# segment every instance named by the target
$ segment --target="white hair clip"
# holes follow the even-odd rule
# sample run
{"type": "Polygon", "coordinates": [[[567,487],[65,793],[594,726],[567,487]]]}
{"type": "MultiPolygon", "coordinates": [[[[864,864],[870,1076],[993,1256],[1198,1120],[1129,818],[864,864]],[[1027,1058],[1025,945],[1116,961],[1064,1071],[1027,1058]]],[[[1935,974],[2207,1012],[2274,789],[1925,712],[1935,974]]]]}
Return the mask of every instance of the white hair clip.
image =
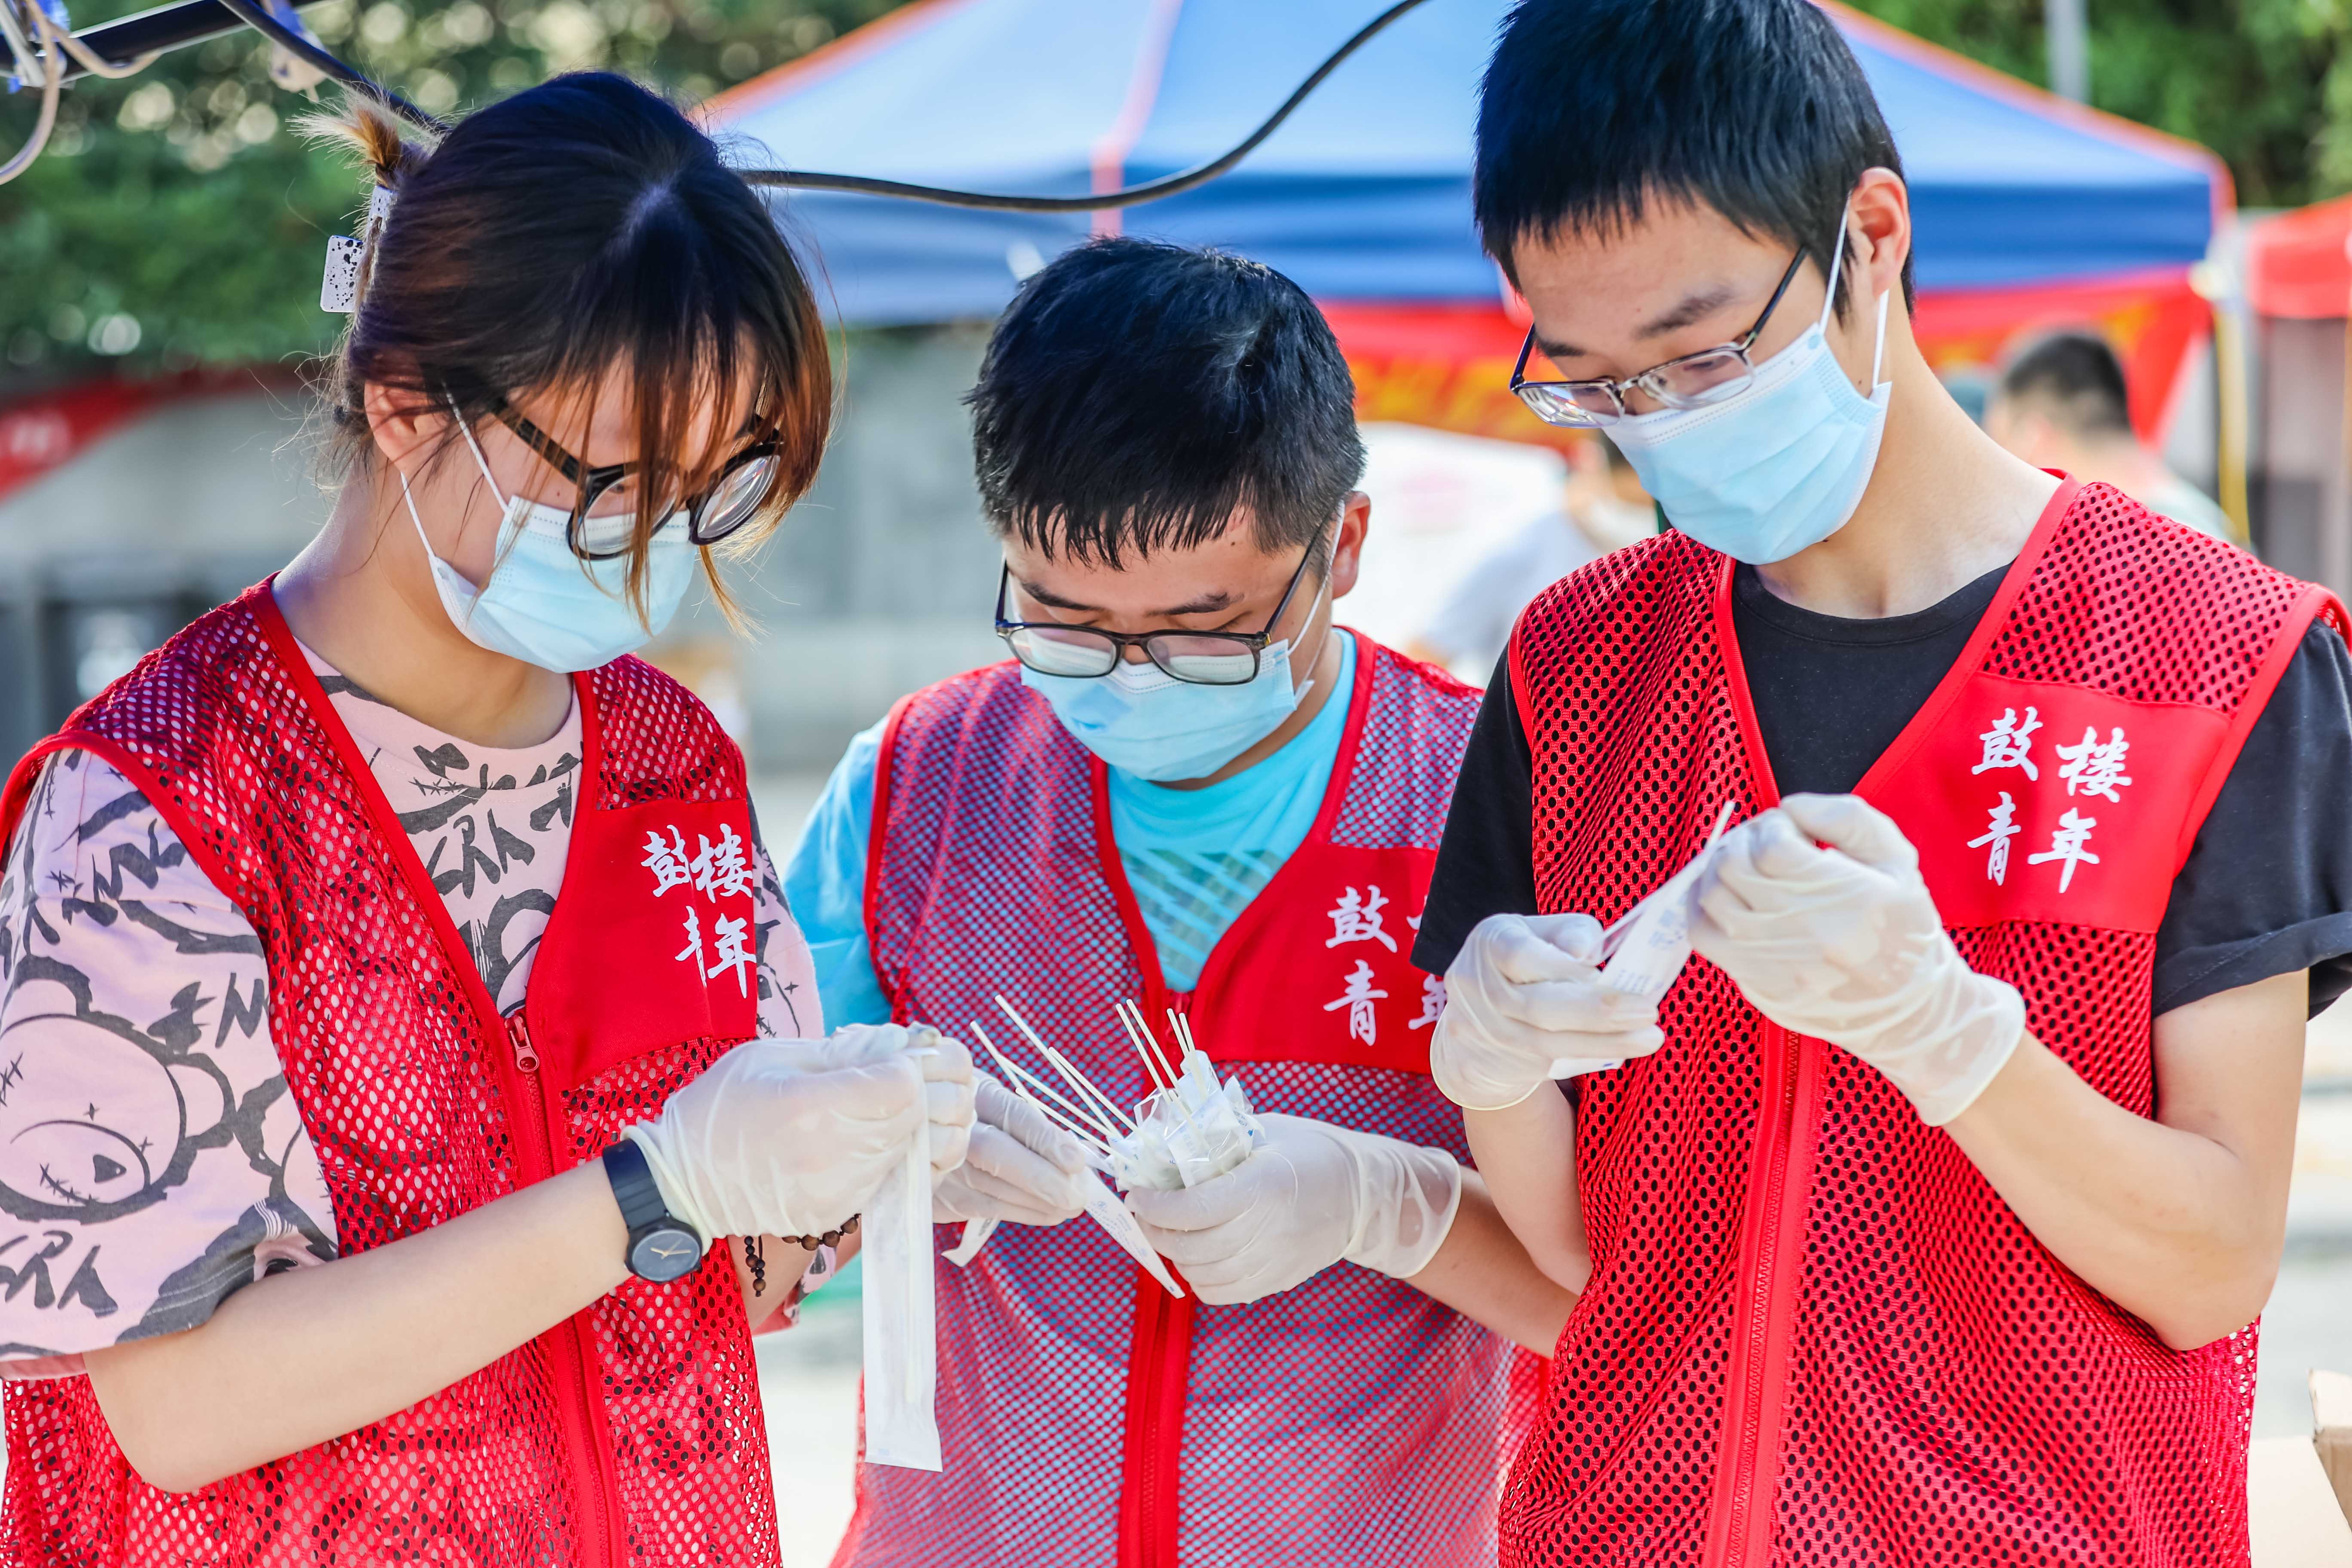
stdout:
{"type": "Polygon", "coordinates": [[[394,193],[390,188],[378,184],[372,189],[366,221],[360,237],[335,236],[329,237],[320,305],[324,311],[350,314],[355,310],[366,259],[380,238],[393,207],[394,193]]]}

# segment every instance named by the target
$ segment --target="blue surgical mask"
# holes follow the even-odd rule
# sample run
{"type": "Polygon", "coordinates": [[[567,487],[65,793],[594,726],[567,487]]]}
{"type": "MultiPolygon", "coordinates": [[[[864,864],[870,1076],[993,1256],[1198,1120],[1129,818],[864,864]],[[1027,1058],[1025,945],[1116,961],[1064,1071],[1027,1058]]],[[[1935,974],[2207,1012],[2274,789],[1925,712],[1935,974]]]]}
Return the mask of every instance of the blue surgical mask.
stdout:
{"type": "MultiPolygon", "coordinates": [[[[479,590],[434,552],[422,526],[404,473],[400,474],[404,500],[424,546],[438,595],[454,626],[478,646],[553,671],[568,673],[594,668],[643,646],[672,619],[694,575],[700,555],[676,513],[652,535],[647,563],[646,619],[641,623],[626,595],[627,556],[584,562],[569,548],[569,512],[520,496],[503,497],[470,430],[460,415],[457,423],[491,492],[504,505],[493,571],[479,590]]],[[[587,519],[583,526],[634,529],[634,518],[587,519]]]]}
{"type": "MultiPolygon", "coordinates": [[[[1206,778],[1272,732],[1295,712],[1314,682],[1293,687],[1290,642],[1277,642],[1264,648],[1255,679],[1238,685],[1213,685],[1179,681],[1148,662],[1123,662],[1107,676],[1086,678],[1052,675],[1022,666],[1023,683],[1042,695],[1070,735],[1110,766],[1139,779],[1161,783],[1206,778]]],[[[1328,574],[1316,604],[1328,586],[1328,574]]]]}
{"type": "Polygon", "coordinates": [[[1695,409],[1667,409],[1622,418],[1604,428],[1675,529],[1714,550],[1752,565],[1779,562],[1826,539],[1849,521],[1867,486],[1883,436],[1893,384],[1879,381],[1890,292],[1879,297],[1871,395],[1864,397],[1831,351],[1825,334],[1843,254],[1839,245],[1822,315],[1804,335],[1758,367],[1751,384],[1720,404],[1695,409]]]}

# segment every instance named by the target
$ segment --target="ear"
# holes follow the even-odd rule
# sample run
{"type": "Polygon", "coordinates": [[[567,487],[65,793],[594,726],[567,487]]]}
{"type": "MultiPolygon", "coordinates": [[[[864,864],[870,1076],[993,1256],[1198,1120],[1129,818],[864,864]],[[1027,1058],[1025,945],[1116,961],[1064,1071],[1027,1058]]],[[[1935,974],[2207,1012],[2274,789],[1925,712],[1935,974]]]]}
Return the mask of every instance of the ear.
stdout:
{"type": "Polygon", "coordinates": [[[393,468],[413,475],[447,433],[449,416],[446,409],[417,394],[371,382],[363,386],[362,405],[377,451],[393,468]]]}
{"type": "Polygon", "coordinates": [[[1356,584],[1360,574],[1361,552],[1369,529],[1370,500],[1362,491],[1350,491],[1345,500],[1333,546],[1330,571],[1331,592],[1334,599],[1349,594],[1356,584]]]}
{"type": "Polygon", "coordinates": [[[1864,302],[1900,287],[1902,268],[1910,253],[1912,236],[1907,188],[1901,176],[1887,168],[1875,167],[1864,171],[1852,195],[1847,236],[1852,251],[1849,266],[1856,285],[1850,297],[1864,302]]]}

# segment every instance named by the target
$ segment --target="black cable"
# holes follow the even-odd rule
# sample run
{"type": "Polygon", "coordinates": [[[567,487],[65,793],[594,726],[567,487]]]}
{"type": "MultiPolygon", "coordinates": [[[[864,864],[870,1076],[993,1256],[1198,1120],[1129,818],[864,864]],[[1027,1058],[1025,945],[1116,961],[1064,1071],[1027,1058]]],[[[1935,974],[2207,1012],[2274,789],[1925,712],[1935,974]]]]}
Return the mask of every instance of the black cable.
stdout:
{"type": "MultiPolygon", "coordinates": [[[[100,58],[121,67],[144,55],[179,48],[244,30],[247,25],[216,0],[182,0],[181,4],[167,5],[92,26],[77,34],[78,40],[100,58]]],[[[70,82],[90,73],[68,56],[64,80],[70,82]]],[[[298,5],[318,4],[320,0],[297,0],[298,5]]]]}
{"type": "MultiPolygon", "coordinates": [[[[1071,213],[1123,208],[1166,198],[1202,184],[1234,167],[1271,135],[1350,54],[1423,0],[1399,0],[1354,34],[1319,65],[1265,121],[1227,153],[1191,169],[1114,192],[1076,196],[1046,196],[970,192],[856,175],[781,169],[740,170],[743,179],[754,185],[866,194],[963,207],[1049,213],[1071,213]]],[[[347,86],[373,94],[413,124],[438,134],[449,126],[286,26],[253,0],[184,0],[182,5],[161,8],[127,20],[145,24],[142,36],[148,47],[167,47],[216,35],[213,23],[222,9],[325,75],[347,86]]],[[[118,39],[100,52],[112,58],[118,39]]],[[[106,30],[94,27],[85,37],[94,40],[106,30]]]]}
{"type": "Polygon", "coordinates": [[[867,194],[962,207],[1049,213],[1072,213],[1124,208],[1174,195],[1212,180],[1235,165],[1270,136],[1323,80],[1362,45],[1423,0],[1399,0],[1357,32],[1324,60],[1262,124],[1224,154],[1188,170],[1110,193],[1076,196],[1038,196],[971,192],[852,175],[788,170],[739,170],[745,181],[756,185],[867,194]]]}
{"type": "Polygon", "coordinates": [[[373,95],[400,116],[423,130],[436,133],[446,132],[448,125],[390,89],[372,80],[333,55],[283,25],[265,8],[247,0],[216,0],[219,5],[290,54],[334,79],[373,95]]]}

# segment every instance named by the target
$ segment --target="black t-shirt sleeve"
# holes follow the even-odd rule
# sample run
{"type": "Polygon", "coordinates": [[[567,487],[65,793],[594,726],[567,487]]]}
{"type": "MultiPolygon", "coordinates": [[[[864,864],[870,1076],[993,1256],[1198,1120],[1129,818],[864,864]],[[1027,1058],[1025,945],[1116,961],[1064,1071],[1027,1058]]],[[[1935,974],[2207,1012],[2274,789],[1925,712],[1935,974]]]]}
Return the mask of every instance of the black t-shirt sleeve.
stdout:
{"type": "Polygon", "coordinates": [[[2311,1010],[2315,1015],[2352,986],[2352,654],[2331,626],[2315,622],[2253,726],[2178,877],[2157,940],[2152,1009],[2158,1015],[2199,999],[2299,969],[2310,970],[2311,1010]]]}
{"type": "Polygon", "coordinates": [[[1412,957],[1419,968],[1443,975],[1478,921],[1496,912],[1537,913],[1532,850],[1532,754],[1512,695],[1507,651],[1498,663],[1475,719],[1448,816],[1412,957]]]}

